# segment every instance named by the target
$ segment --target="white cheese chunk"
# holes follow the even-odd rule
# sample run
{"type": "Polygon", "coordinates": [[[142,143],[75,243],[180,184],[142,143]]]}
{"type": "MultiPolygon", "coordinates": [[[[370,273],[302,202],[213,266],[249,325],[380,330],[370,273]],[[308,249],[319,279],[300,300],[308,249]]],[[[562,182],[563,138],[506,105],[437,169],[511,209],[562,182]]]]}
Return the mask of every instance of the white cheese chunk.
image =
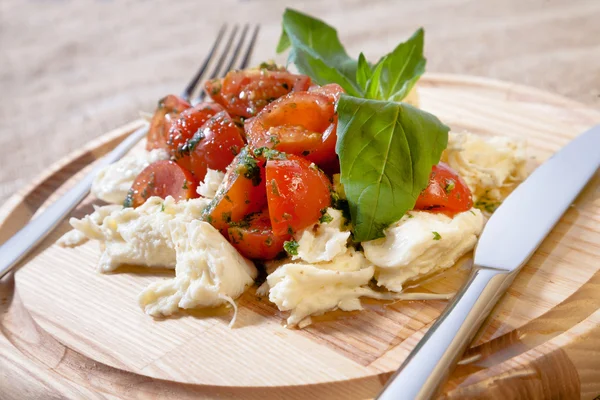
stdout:
{"type": "Polygon", "coordinates": [[[269,300],[277,305],[280,311],[292,311],[286,323],[291,327],[297,325],[303,327],[311,323],[310,316],[323,314],[327,311],[338,309],[349,311],[362,309],[359,297],[364,296],[382,298],[382,294],[374,291],[367,286],[374,273],[374,267],[364,258],[363,254],[352,249],[348,249],[346,253],[339,255],[329,262],[317,264],[297,263],[289,263],[282,265],[267,277],[267,282],[269,289],[269,300]]]}
{"type": "Polygon", "coordinates": [[[507,137],[496,137],[486,138],[470,133],[458,133],[450,132],[447,148],[442,155],[442,160],[450,165],[461,177],[472,192],[474,202],[480,202],[484,209],[487,204],[488,211],[492,211],[498,203],[504,200],[516,186],[528,176],[525,142],[507,137]]]}
{"type": "Polygon", "coordinates": [[[292,259],[300,259],[307,262],[312,263],[331,261],[337,256],[346,252],[346,245],[351,233],[348,229],[344,231],[345,220],[341,211],[332,208],[328,208],[324,217],[331,218],[330,222],[325,219],[315,227],[310,227],[296,234],[295,238],[298,243],[298,254],[292,259]]]}
{"type": "Polygon", "coordinates": [[[212,307],[228,302],[236,307],[233,300],[241,295],[249,285],[253,283],[257,273],[253,263],[241,256],[231,244],[213,227],[208,223],[197,220],[187,223],[180,220],[174,220],[169,223],[169,227],[176,253],[176,277],[168,280],[151,284],[138,296],[139,303],[146,313],[153,316],[167,316],[176,312],[179,308],[212,307]]]}
{"type": "Polygon", "coordinates": [[[168,223],[173,220],[189,222],[200,217],[203,210],[210,200],[201,198],[177,202],[170,196],[164,200],[158,197],[151,197],[142,205],[136,208],[125,208],[115,205],[96,207],[93,213],[81,219],[71,218],[70,223],[75,229],[90,239],[99,241],[103,249],[98,268],[103,272],[111,271],[124,264],[171,268],[175,268],[175,250],[168,227],[168,223]]]}
{"type": "Polygon", "coordinates": [[[215,196],[219,187],[223,181],[225,173],[216,170],[208,169],[205,177],[204,182],[200,183],[197,189],[197,193],[202,196],[209,199],[213,199],[215,196]]]}
{"type": "Polygon", "coordinates": [[[149,152],[140,149],[124,157],[118,161],[102,169],[95,178],[93,182],[91,192],[97,198],[112,204],[123,204],[126,198],[128,192],[138,174],[147,166],[157,161],[169,159],[169,155],[164,149],[156,149],[149,152]]]}
{"type": "Polygon", "coordinates": [[[384,238],[362,243],[365,257],[376,266],[375,275],[379,286],[383,286],[390,290],[400,292],[405,282],[420,277],[451,267],[463,255],[474,248],[478,237],[484,226],[484,217],[477,208],[458,214],[452,218],[442,214],[418,211],[411,211],[400,220],[386,229],[384,238]]]}

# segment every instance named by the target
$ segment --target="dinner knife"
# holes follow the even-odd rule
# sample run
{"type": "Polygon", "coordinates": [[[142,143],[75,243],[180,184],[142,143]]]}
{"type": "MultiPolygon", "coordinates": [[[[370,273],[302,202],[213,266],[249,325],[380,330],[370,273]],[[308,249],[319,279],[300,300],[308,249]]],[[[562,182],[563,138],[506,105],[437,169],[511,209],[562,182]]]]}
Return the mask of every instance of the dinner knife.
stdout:
{"type": "Polygon", "coordinates": [[[579,193],[600,167],[600,124],[580,135],[540,166],[513,192],[493,214],[485,226],[475,250],[473,269],[467,281],[444,311],[405,360],[399,369],[389,380],[377,398],[381,400],[414,399],[428,399],[435,396],[456,363],[494,306],[521,269],[579,193]]]}

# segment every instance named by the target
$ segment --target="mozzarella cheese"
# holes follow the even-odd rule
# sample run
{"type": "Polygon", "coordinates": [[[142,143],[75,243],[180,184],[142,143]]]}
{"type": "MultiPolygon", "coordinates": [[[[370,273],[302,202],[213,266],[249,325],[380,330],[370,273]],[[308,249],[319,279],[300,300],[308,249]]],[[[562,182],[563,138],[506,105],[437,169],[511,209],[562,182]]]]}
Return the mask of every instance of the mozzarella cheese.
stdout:
{"type": "Polygon", "coordinates": [[[316,264],[300,263],[289,263],[282,265],[267,277],[267,282],[269,289],[269,300],[277,305],[280,311],[291,311],[287,321],[288,326],[296,326],[303,327],[311,323],[310,316],[322,314],[327,311],[338,309],[349,311],[363,309],[359,297],[364,296],[381,298],[381,294],[372,290],[368,285],[374,273],[374,268],[365,258],[362,253],[349,249],[344,254],[339,255],[329,262],[316,264]]]}
{"type": "Polygon", "coordinates": [[[169,155],[164,149],[156,149],[149,152],[144,150],[138,150],[124,157],[118,161],[102,169],[97,175],[93,181],[91,191],[94,196],[109,203],[116,204],[123,204],[126,198],[128,192],[138,174],[147,166],[157,161],[169,159],[169,155]]]}
{"type": "Polygon", "coordinates": [[[208,223],[197,220],[190,222],[179,220],[173,220],[168,223],[176,254],[176,277],[168,280],[151,284],[138,296],[139,303],[146,313],[153,316],[167,316],[173,314],[180,308],[213,307],[228,302],[235,306],[234,299],[240,296],[249,285],[253,284],[257,271],[252,262],[242,257],[228,241],[213,227],[208,223]]]}
{"type": "Polygon", "coordinates": [[[307,262],[312,263],[331,261],[337,256],[346,252],[346,245],[351,233],[348,229],[344,231],[345,220],[340,211],[332,208],[328,208],[327,213],[323,215],[331,218],[330,222],[322,222],[315,226],[304,230],[295,236],[298,243],[298,254],[292,259],[301,259],[307,262]]]}
{"type": "Polygon", "coordinates": [[[442,160],[450,165],[462,178],[468,186],[472,193],[474,202],[479,202],[478,206],[484,208],[488,211],[493,211],[498,204],[506,198],[514,188],[528,176],[525,142],[505,137],[497,137],[485,138],[469,133],[457,133],[451,132],[449,136],[448,145],[442,156],[442,160]]]}
{"type": "Polygon", "coordinates": [[[71,218],[70,223],[73,228],[90,239],[99,241],[103,249],[98,268],[102,272],[112,271],[122,264],[129,264],[156,267],[174,268],[176,259],[174,247],[168,227],[168,223],[173,220],[188,222],[200,217],[202,211],[207,205],[210,200],[201,198],[177,202],[170,196],[164,200],[158,197],[151,197],[142,205],[136,208],[125,208],[121,206],[111,205],[100,207],[96,207],[93,213],[81,219],[71,218]]]}
{"type": "Polygon", "coordinates": [[[225,174],[220,171],[208,169],[203,182],[198,185],[197,189],[197,193],[202,196],[209,199],[213,199],[215,196],[219,187],[223,181],[225,174]]]}
{"type": "Polygon", "coordinates": [[[386,229],[384,238],[362,243],[365,257],[376,266],[375,277],[379,286],[383,286],[390,290],[398,292],[402,291],[404,282],[448,268],[456,263],[459,258],[467,252],[473,249],[484,225],[484,217],[477,208],[458,214],[452,218],[445,215],[427,212],[411,211],[400,220],[386,229]]]}

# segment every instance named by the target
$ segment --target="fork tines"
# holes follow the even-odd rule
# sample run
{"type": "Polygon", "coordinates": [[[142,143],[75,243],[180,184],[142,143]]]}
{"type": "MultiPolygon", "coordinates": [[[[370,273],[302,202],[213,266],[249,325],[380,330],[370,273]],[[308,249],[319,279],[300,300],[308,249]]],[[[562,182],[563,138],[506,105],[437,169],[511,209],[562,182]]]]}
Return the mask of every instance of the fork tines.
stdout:
{"type": "MultiPolygon", "coordinates": [[[[245,24],[238,36],[239,27],[236,23],[227,36],[225,45],[221,46],[222,40],[228,29],[225,23],[219,30],[216,39],[207,57],[196,74],[192,79],[182,94],[182,98],[189,100],[198,84],[205,79],[214,79],[223,76],[229,71],[233,69],[243,69],[248,67],[250,59],[259,31],[259,25],[255,25],[251,37],[247,39],[250,24],[245,24]],[[211,73],[206,77],[209,67],[213,64],[211,73]],[[236,64],[242,53],[241,61],[236,64]]],[[[197,98],[192,101],[192,104],[196,104],[204,99],[206,94],[202,89],[197,98]]]]}

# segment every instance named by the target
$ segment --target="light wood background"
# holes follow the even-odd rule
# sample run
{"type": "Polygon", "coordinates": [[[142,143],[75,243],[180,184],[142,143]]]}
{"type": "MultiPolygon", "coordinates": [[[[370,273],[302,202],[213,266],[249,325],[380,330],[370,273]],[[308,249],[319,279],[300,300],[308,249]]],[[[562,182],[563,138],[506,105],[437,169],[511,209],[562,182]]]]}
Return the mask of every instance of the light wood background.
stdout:
{"type": "Polygon", "coordinates": [[[252,0],[185,1],[121,0],[1,0],[0,5],[0,86],[2,93],[0,112],[0,203],[55,161],[92,139],[135,118],[138,110],[152,110],[157,98],[169,92],[179,92],[200,61],[213,40],[217,28],[223,21],[258,22],[263,26],[254,58],[256,62],[273,56],[279,33],[280,17],[286,3],[323,18],[338,28],[351,54],[364,51],[369,58],[376,59],[421,25],[426,28],[426,43],[429,71],[487,76],[530,85],[568,96],[598,109],[600,102],[600,0],[347,0],[284,1],[252,0]]]}

